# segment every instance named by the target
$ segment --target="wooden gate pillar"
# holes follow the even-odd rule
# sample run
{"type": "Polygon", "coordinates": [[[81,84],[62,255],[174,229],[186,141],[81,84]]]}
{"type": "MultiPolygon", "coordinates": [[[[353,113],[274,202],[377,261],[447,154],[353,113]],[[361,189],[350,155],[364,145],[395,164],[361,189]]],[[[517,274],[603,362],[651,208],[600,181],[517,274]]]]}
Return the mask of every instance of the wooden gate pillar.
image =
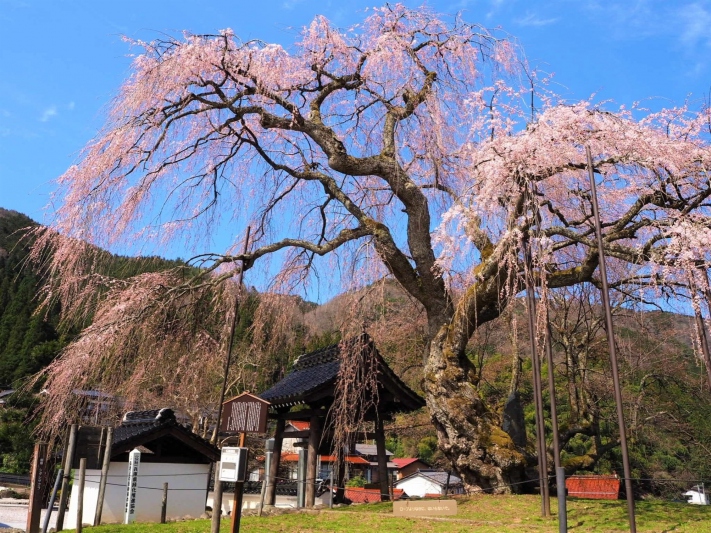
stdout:
{"type": "Polygon", "coordinates": [[[277,478],[282,450],[283,437],[285,426],[285,420],[280,418],[277,420],[274,441],[274,448],[269,472],[267,474],[269,481],[265,495],[265,505],[275,505],[277,478]]]}
{"type": "Polygon", "coordinates": [[[306,507],[314,507],[315,501],[316,483],[319,445],[321,440],[321,421],[319,415],[311,415],[310,422],[308,444],[307,465],[306,469],[305,504],[306,507]]]}
{"type": "Polygon", "coordinates": [[[382,414],[378,414],[375,426],[375,433],[377,453],[378,463],[378,474],[381,496],[381,501],[389,501],[389,489],[387,463],[387,455],[385,445],[385,437],[382,414]]]}

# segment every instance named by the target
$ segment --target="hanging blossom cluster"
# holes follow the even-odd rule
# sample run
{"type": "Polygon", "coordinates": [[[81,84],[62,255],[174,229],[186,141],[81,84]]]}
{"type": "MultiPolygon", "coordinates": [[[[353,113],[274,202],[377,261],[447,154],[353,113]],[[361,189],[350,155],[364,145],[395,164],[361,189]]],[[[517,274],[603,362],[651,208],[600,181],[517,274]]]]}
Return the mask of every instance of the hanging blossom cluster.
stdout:
{"type": "Polygon", "coordinates": [[[538,244],[532,246],[536,262],[547,271],[560,271],[582,263],[595,247],[585,146],[589,146],[593,155],[605,242],[612,261],[620,261],[628,266],[618,276],[641,276],[651,283],[679,281],[688,262],[700,262],[707,266],[711,257],[711,213],[709,201],[711,150],[708,143],[708,109],[695,113],[686,108],[665,110],[636,119],[631,111],[610,112],[582,101],[575,105],[547,104],[533,122],[507,125],[503,132],[483,141],[469,144],[467,154],[471,165],[469,178],[459,184],[463,199],[448,211],[438,232],[437,242],[448,243],[441,256],[451,263],[453,252],[462,246],[457,242],[472,242],[472,235],[465,230],[474,222],[478,232],[485,232],[492,245],[504,242],[513,228],[524,230],[538,244]]]}

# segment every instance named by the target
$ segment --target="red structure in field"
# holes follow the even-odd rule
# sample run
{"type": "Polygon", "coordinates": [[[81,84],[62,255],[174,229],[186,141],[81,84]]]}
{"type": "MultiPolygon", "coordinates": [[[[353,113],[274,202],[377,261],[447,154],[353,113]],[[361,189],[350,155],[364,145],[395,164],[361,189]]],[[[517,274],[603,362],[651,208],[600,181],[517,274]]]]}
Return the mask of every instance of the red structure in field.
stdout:
{"type": "Polygon", "coordinates": [[[568,492],[568,496],[573,497],[595,499],[618,499],[620,484],[620,479],[615,475],[610,476],[598,475],[578,475],[570,476],[566,481],[566,488],[568,492]]]}

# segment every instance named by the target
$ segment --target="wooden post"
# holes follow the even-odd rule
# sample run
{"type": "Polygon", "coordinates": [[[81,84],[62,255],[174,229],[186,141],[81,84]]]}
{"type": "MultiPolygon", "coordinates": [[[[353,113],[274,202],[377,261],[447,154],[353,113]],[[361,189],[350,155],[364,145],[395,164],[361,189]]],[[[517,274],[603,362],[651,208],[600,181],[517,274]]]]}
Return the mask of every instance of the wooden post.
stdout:
{"type": "Polygon", "coordinates": [[[344,454],[337,463],[337,479],[336,484],[337,486],[335,495],[336,503],[343,503],[345,499],[345,485],[346,463],[346,458],[344,454]]]}
{"type": "Polygon", "coordinates": [[[96,526],[100,525],[102,516],[103,506],[110,462],[111,454],[111,449],[113,442],[113,427],[108,427],[106,434],[106,441],[103,459],[97,504],[96,508],[94,521],[93,525],[96,526]]]}
{"type": "Polygon", "coordinates": [[[31,484],[29,506],[27,515],[26,528],[27,533],[39,533],[39,525],[42,506],[42,496],[44,489],[46,474],[46,453],[47,445],[44,443],[36,443],[34,449],[31,480],[31,484]]]}
{"type": "Polygon", "coordinates": [[[265,497],[265,505],[275,505],[276,494],[277,476],[280,463],[282,449],[283,437],[285,426],[285,419],[277,419],[274,441],[274,447],[272,459],[268,475],[269,476],[269,480],[265,497]]]}
{"type": "Polygon", "coordinates": [[[58,532],[63,530],[64,517],[66,512],[67,502],[69,491],[69,485],[73,459],[75,451],[78,425],[73,423],[70,428],[67,452],[64,458],[64,475],[61,488],[60,499],[56,523],[56,531],[58,532]]]}
{"type": "Polygon", "coordinates": [[[305,498],[305,506],[309,508],[314,506],[315,502],[316,483],[318,459],[318,451],[321,438],[321,421],[319,415],[312,415],[310,418],[310,431],[308,441],[306,473],[305,498]]]}
{"type": "Polygon", "coordinates": [[[80,461],[79,475],[77,491],[78,496],[77,501],[76,531],[78,533],[82,533],[83,525],[83,506],[86,465],[86,458],[81,458],[80,461]]]}
{"type": "Polygon", "coordinates": [[[163,492],[161,506],[161,514],[160,523],[165,525],[166,521],[167,504],[168,494],[168,486],[169,486],[168,482],[163,482],[163,492]]]}
{"type": "MultiPolygon", "coordinates": [[[[243,501],[244,481],[236,481],[233,498],[233,507],[231,517],[231,533],[239,533],[243,501]]],[[[243,431],[240,435],[239,447],[244,447],[246,434],[243,431]]]]}
{"type": "Polygon", "coordinates": [[[222,512],[223,484],[219,478],[220,466],[220,462],[217,462],[214,469],[215,475],[213,493],[213,502],[211,524],[211,533],[219,533],[222,512]]]}
{"type": "Polygon", "coordinates": [[[387,454],[385,446],[385,436],[382,416],[378,414],[375,426],[375,435],[378,463],[378,476],[380,487],[381,497],[381,501],[387,501],[390,499],[387,466],[387,454]]]}

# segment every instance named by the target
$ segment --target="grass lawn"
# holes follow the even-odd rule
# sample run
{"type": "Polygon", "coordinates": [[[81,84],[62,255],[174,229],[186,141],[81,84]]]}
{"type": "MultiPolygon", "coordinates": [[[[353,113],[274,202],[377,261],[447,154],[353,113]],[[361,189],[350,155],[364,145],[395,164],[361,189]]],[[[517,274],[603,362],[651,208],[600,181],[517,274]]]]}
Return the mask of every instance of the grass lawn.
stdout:
{"type": "MultiPolygon", "coordinates": [[[[242,518],[240,532],[245,533],[270,533],[274,532],[297,533],[315,532],[382,533],[400,532],[431,533],[475,532],[484,533],[558,532],[557,518],[546,519],[540,518],[540,499],[536,496],[500,496],[480,495],[458,499],[458,515],[452,517],[430,518],[397,518],[392,516],[392,503],[372,504],[308,513],[294,513],[265,517],[246,516],[242,518]]],[[[639,533],[663,532],[686,533],[711,533],[711,507],[653,501],[637,502],[637,529],[639,533]]],[[[585,532],[608,533],[629,531],[625,501],[570,500],[568,504],[568,530],[572,532],[585,532]]],[[[163,524],[108,525],[90,529],[92,533],[202,533],[211,531],[209,519],[163,524]]],[[[229,533],[230,519],[223,519],[220,533],[229,533]]],[[[552,499],[551,504],[555,514],[556,500],[552,499]]]]}

